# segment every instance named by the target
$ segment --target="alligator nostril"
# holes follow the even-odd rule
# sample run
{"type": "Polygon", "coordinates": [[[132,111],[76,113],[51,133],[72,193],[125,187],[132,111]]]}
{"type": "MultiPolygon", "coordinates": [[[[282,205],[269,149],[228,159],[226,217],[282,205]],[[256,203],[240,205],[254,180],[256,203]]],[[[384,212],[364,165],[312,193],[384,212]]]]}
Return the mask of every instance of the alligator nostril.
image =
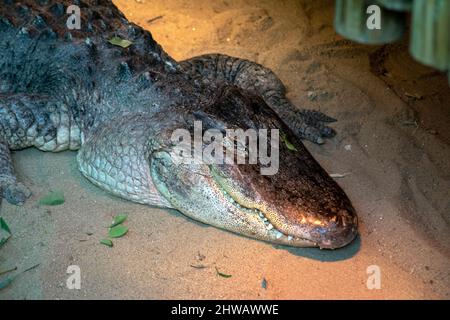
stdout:
{"type": "Polygon", "coordinates": [[[321,230],[316,229],[318,237],[320,238],[318,242],[321,248],[326,248],[333,249],[342,247],[350,243],[356,237],[357,233],[357,220],[356,216],[353,211],[344,209],[340,209],[337,213],[330,218],[325,228],[327,232],[320,232],[321,230]]]}
{"type": "Polygon", "coordinates": [[[357,223],[356,216],[355,214],[354,214],[350,211],[346,209],[340,209],[337,214],[338,219],[336,220],[344,227],[346,227],[348,225],[352,225],[356,223],[357,223]]]}

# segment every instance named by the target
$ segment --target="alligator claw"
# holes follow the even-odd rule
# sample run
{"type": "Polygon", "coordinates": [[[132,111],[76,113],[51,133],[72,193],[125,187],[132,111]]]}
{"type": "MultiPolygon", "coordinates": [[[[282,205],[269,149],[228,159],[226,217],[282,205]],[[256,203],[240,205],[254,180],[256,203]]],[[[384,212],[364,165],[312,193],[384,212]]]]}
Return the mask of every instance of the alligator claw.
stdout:
{"type": "Polygon", "coordinates": [[[337,121],[337,120],[322,113],[317,111],[311,110],[302,110],[296,114],[300,117],[303,124],[299,129],[298,133],[301,138],[308,140],[317,144],[321,144],[325,143],[324,138],[330,138],[336,135],[336,131],[332,128],[323,123],[328,123],[337,121]]]}

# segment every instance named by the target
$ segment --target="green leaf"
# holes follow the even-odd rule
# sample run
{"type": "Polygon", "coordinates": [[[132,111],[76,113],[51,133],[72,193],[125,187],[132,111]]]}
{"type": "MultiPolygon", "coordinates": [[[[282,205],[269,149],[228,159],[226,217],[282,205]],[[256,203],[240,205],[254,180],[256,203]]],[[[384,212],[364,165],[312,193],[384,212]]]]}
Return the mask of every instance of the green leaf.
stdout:
{"type": "Polygon", "coordinates": [[[34,266],[28,268],[25,270],[21,272],[21,274],[32,270],[40,266],[40,263],[39,263],[35,265],[32,265],[34,266]]]}
{"type": "Polygon", "coordinates": [[[42,205],[54,206],[63,204],[65,201],[64,195],[63,192],[50,192],[50,193],[43,197],[39,200],[39,204],[42,205]]]}
{"type": "Polygon", "coordinates": [[[288,149],[292,151],[298,151],[294,145],[287,140],[285,140],[285,144],[288,149]]]}
{"type": "Polygon", "coordinates": [[[120,214],[116,216],[113,221],[111,225],[110,224],[110,228],[112,228],[123,223],[127,218],[127,214],[120,214]]]}
{"type": "Polygon", "coordinates": [[[288,149],[292,151],[298,151],[294,145],[289,141],[286,134],[282,133],[281,134],[281,138],[285,144],[288,149]]]}
{"type": "Polygon", "coordinates": [[[112,238],[118,238],[123,236],[128,232],[128,228],[122,225],[117,225],[117,226],[110,228],[109,232],[109,236],[112,238]]]}
{"type": "Polygon", "coordinates": [[[114,37],[107,41],[113,45],[123,47],[121,48],[126,48],[133,44],[132,42],[126,39],[123,39],[118,37],[114,37]]]}
{"type": "Polygon", "coordinates": [[[1,216],[0,218],[0,229],[4,230],[10,234],[10,235],[12,234],[10,229],[6,222],[5,221],[1,216]]]}
{"type": "Polygon", "coordinates": [[[232,276],[233,275],[226,274],[219,272],[218,268],[216,267],[215,266],[216,272],[216,274],[219,276],[226,278],[231,278],[232,276]]]}
{"type": "Polygon", "coordinates": [[[263,289],[267,289],[267,280],[264,278],[263,277],[261,284],[261,285],[263,289]]]}
{"type": "Polygon", "coordinates": [[[6,270],[0,271],[0,275],[4,275],[4,274],[12,272],[17,270],[17,266],[14,267],[6,270]]]}
{"type": "Polygon", "coordinates": [[[2,280],[0,280],[0,290],[7,288],[13,281],[14,279],[14,277],[9,277],[7,278],[6,278],[2,280]]]}
{"type": "Polygon", "coordinates": [[[109,247],[113,247],[113,242],[109,239],[103,239],[99,241],[101,242],[100,243],[109,247]]]}

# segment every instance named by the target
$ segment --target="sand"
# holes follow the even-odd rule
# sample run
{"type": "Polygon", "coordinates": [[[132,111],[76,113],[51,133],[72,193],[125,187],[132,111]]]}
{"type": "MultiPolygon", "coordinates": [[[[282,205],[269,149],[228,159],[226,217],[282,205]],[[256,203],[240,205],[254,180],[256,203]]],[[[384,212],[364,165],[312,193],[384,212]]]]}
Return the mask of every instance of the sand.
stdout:
{"type": "Polygon", "coordinates": [[[177,60],[209,52],[219,52],[254,60],[273,69],[286,84],[291,99],[298,106],[320,110],[340,120],[333,126],[339,134],[322,146],[305,144],[329,173],[350,173],[338,181],[350,197],[359,214],[361,223],[359,240],[340,250],[298,249],[272,245],[243,237],[195,222],[174,211],[157,209],[128,202],[109,195],[91,184],[78,173],[74,152],[50,154],[31,149],[14,153],[14,160],[21,179],[34,193],[24,207],[15,207],[3,201],[0,213],[10,225],[14,235],[0,251],[0,271],[16,265],[20,271],[39,264],[36,268],[18,276],[9,288],[0,291],[0,299],[131,299],[223,299],[450,299],[450,101],[450,89],[445,75],[412,60],[407,51],[407,38],[398,43],[385,46],[362,46],[348,41],[335,34],[332,27],[333,11],[332,1],[251,1],[116,0],[117,4],[132,21],[151,31],[155,39],[177,60]],[[109,248],[99,244],[113,215],[127,212],[129,233],[109,248]],[[56,207],[39,206],[36,201],[51,190],[65,191],[66,203],[56,207]],[[81,270],[81,290],[71,290],[66,287],[68,265],[78,265],[81,270]],[[368,290],[366,283],[368,278],[367,267],[378,265],[381,272],[381,289],[368,290]],[[216,268],[231,278],[217,276],[216,268]],[[261,285],[264,278],[267,283],[266,289],[261,285]]]}

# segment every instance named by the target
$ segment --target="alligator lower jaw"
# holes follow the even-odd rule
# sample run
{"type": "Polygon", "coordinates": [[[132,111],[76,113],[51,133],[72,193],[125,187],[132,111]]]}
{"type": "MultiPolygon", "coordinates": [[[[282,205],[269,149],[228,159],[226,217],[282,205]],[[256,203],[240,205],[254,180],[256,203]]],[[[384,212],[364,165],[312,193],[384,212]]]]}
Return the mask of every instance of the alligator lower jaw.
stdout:
{"type": "Polygon", "coordinates": [[[226,199],[231,203],[238,209],[242,211],[245,211],[259,218],[261,222],[265,225],[267,230],[274,236],[274,241],[280,244],[296,246],[296,243],[302,243],[301,247],[317,247],[318,244],[306,239],[289,235],[283,233],[272,225],[269,220],[262,211],[256,208],[249,208],[244,206],[238,202],[232,197],[221,187],[219,187],[223,194],[226,199]]]}

